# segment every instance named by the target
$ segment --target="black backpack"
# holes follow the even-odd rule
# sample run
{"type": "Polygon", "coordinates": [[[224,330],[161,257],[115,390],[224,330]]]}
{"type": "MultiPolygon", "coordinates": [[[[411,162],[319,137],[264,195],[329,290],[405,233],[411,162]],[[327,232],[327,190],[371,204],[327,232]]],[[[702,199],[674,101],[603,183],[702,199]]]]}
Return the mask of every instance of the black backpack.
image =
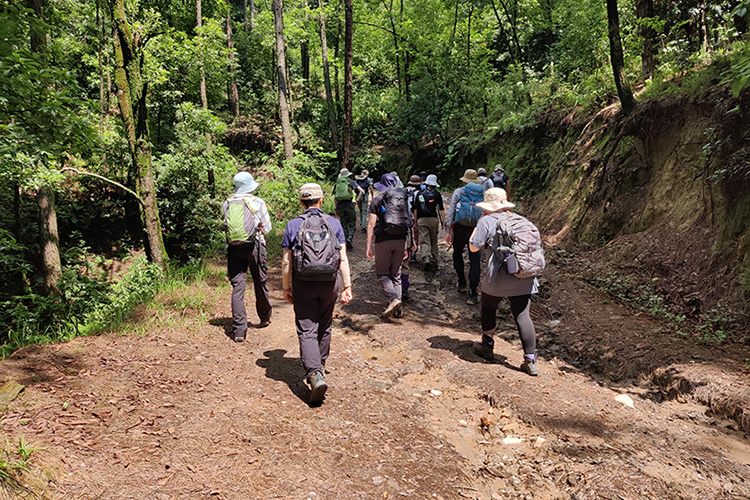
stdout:
{"type": "Polygon", "coordinates": [[[380,233],[387,234],[393,236],[406,236],[412,224],[411,215],[409,211],[409,205],[408,194],[404,189],[395,187],[386,191],[383,195],[379,210],[380,228],[380,233]]]}
{"type": "Polygon", "coordinates": [[[505,188],[509,178],[504,172],[500,171],[496,171],[491,174],[490,178],[495,186],[493,187],[505,188]]]}
{"type": "Polygon", "coordinates": [[[438,198],[440,194],[437,190],[431,189],[426,189],[417,194],[417,199],[418,203],[417,207],[418,215],[425,217],[437,217],[437,210],[438,198]]]}
{"type": "Polygon", "coordinates": [[[312,212],[302,215],[303,221],[298,232],[293,251],[295,278],[305,281],[334,281],[337,276],[341,262],[340,253],[341,246],[332,227],[328,223],[321,213],[312,212]]]}

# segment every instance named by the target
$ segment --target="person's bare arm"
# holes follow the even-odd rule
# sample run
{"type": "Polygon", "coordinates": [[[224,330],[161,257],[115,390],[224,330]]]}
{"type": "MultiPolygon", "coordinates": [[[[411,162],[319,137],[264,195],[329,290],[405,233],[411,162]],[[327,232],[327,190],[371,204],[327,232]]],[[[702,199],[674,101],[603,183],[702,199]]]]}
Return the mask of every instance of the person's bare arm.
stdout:
{"type": "Polygon", "coordinates": [[[373,248],[373,244],[374,228],[376,224],[377,220],[377,215],[370,213],[368,219],[367,236],[366,251],[366,255],[369,260],[374,258],[373,248]]]}
{"type": "Polygon", "coordinates": [[[353,297],[351,278],[349,263],[345,245],[342,245],[340,252],[341,252],[340,272],[342,283],[341,300],[344,305],[349,304],[353,297]]]}
{"type": "Polygon", "coordinates": [[[292,249],[284,249],[282,259],[282,280],[284,295],[284,299],[288,301],[291,305],[293,302],[293,295],[291,283],[292,271],[292,249]]]}

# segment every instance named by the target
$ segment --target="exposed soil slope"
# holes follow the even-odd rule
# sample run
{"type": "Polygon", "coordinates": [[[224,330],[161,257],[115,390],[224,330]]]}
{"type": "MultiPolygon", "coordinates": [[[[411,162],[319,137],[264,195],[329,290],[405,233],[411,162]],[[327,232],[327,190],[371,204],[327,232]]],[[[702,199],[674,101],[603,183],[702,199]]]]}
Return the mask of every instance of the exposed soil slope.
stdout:
{"type": "MultiPolygon", "coordinates": [[[[478,338],[478,308],[466,305],[457,290],[446,250],[439,274],[412,271],[413,295],[401,320],[383,321],[377,316],[385,305],[370,262],[364,258],[362,234],[357,234],[353,259],[355,301],[337,312],[328,376],[330,387],[323,407],[309,408],[290,307],[282,299],[278,274],[272,278],[273,322],[267,329],[251,331],[247,342],[235,345],[225,333],[229,323],[229,291],[220,262],[211,263],[211,278],[179,293],[159,296],[156,305],[138,312],[127,335],[113,333],[60,344],[25,348],[0,364],[0,378],[28,385],[1,417],[3,433],[12,440],[21,435],[36,448],[33,472],[25,476],[35,498],[121,499],[126,498],[326,499],[362,498],[595,499],[725,499],[750,498],[750,443],[736,420],[721,420],[683,391],[691,384],[703,387],[726,385],[747,391],[749,374],[742,361],[750,352],[709,350],[669,336],[653,337],[656,322],[636,314],[565,273],[561,263],[553,264],[531,314],[539,329],[540,377],[532,378],[517,370],[522,353],[509,312],[503,310],[494,364],[472,355],[470,343],[478,338]],[[648,380],[655,373],[671,373],[690,381],[677,399],[670,399],[648,380]],[[627,393],[635,403],[633,409],[614,399],[627,393]],[[547,327],[552,318],[561,322],[553,330],[547,327]]],[[[747,409],[747,400],[740,400],[732,407],[747,409]]]]}

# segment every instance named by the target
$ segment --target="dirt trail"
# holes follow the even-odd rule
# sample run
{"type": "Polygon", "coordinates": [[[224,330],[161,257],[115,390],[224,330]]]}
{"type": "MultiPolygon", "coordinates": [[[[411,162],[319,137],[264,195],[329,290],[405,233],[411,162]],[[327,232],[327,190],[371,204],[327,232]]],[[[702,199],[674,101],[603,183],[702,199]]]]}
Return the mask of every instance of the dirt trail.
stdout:
{"type": "Polygon", "coordinates": [[[509,312],[501,310],[495,363],[486,362],[471,353],[471,343],[478,338],[479,307],[466,305],[456,289],[446,247],[439,274],[412,270],[412,299],[406,303],[404,318],[384,322],[378,316],[385,304],[370,261],[365,260],[363,235],[358,233],[352,255],[355,300],[337,311],[327,380],[330,386],[323,407],[309,408],[290,306],[283,301],[278,273],[272,279],[273,322],[269,328],[250,331],[246,343],[234,344],[226,335],[230,317],[229,290],[220,262],[212,263],[210,277],[186,290],[161,295],[153,307],[139,311],[130,326],[139,333],[101,335],[57,345],[27,347],[0,364],[0,377],[28,385],[22,394],[2,415],[3,433],[14,440],[21,435],[36,448],[36,464],[28,480],[38,498],[114,498],[336,499],[340,498],[613,499],[750,499],[750,441],[740,430],[742,419],[722,420],[691,398],[666,399],[650,377],[661,372],[665,387],[678,378],[690,387],[697,375],[728,381],[737,395],[748,388],[741,347],[726,353],[696,347],[665,336],[652,338],[656,324],[616,304],[563,273],[564,263],[555,264],[545,278],[544,292],[533,305],[532,315],[539,329],[540,377],[531,378],[518,370],[522,352],[509,312]],[[634,400],[633,409],[615,400],[620,393],[634,400]],[[552,330],[547,325],[552,318],[562,322],[552,330]]]}

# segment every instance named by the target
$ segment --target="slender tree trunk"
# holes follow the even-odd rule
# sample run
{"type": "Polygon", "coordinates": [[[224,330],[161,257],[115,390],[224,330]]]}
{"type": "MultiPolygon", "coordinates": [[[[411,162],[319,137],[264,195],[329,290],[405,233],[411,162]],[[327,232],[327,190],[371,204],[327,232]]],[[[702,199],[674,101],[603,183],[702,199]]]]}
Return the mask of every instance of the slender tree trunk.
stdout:
{"type": "Polygon", "coordinates": [[[334,93],[337,110],[340,110],[340,90],[339,65],[338,61],[340,61],[340,44],[341,34],[344,32],[340,14],[343,0],[339,0],[339,4],[337,12],[337,26],[338,30],[334,42],[334,57],[337,62],[334,66],[334,93]]]}
{"type": "MultiPolygon", "coordinates": [[[[199,57],[201,79],[200,84],[200,93],[201,105],[204,110],[208,109],[206,85],[206,80],[204,63],[202,54],[199,57]]],[[[200,44],[202,47],[203,35],[199,32],[203,25],[202,20],[202,0],[196,0],[196,16],[199,40],[199,46],[200,44]]]]}
{"type": "Polygon", "coordinates": [[[116,64],[115,77],[116,93],[122,119],[133,162],[137,191],[143,202],[141,209],[141,216],[146,238],[145,242],[150,260],[165,271],[169,260],[164,245],[160,224],[153,173],[151,150],[147,123],[146,106],[147,86],[142,77],[143,53],[138,43],[139,39],[134,38],[126,17],[124,0],[110,0],[112,19],[115,30],[115,54],[116,64]]]}
{"type": "Polygon", "coordinates": [[[624,58],[620,34],[619,21],[619,14],[617,4],[617,0],[607,0],[608,28],[611,61],[615,83],[622,107],[623,112],[627,113],[634,109],[636,104],[631,88],[627,82],[624,70],[624,58]]]}
{"type": "MultiPolygon", "coordinates": [[[[39,208],[40,243],[43,263],[43,276],[45,292],[48,296],[56,296],[60,294],[58,282],[62,274],[59,247],[59,238],[57,226],[57,217],[54,202],[54,192],[48,185],[44,184],[38,188],[36,200],[39,208]]],[[[41,55],[46,62],[47,43],[46,34],[40,23],[30,28],[30,44],[33,51],[41,55]]],[[[33,11],[36,18],[40,21],[44,21],[44,5],[43,0],[27,0],[27,7],[33,11]]],[[[20,220],[20,211],[17,219],[20,220]]]]}
{"type": "Polygon", "coordinates": [[[302,77],[304,81],[306,87],[310,77],[310,67],[309,46],[309,42],[306,40],[302,40],[300,43],[300,50],[302,70],[302,77]]]}
{"type": "Polygon", "coordinates": [[[248,31],[248,9],[247,0],[244,0],[243,5],[243,20],[244,32],[247,33],[248,31]]]}
{"type": "Polygon", "coordinates": [[[328,51],[325,24],[325,16],[323,4],[323,0],[318,0],[318,4],[320,11],[319,26],[320,24],[321,52],[322,63],[324,78],[324,84],[325,88],[332,145],[337,155],[340,162],[339,138],[338,135],[338,127],[336,117],[336,111],[333,99],[331,86],[329,65],[328,58],[328,51]]]}
{"type": "MultiPolygon", "coordinates": [[[[655,39],[655,34],[653,29],[640,23],[638,27],[638,32],[643,44],[641,55],[641,72],[644,80],[651,78],[655,67],[656,46],[655,39]]],[[[636,12],[637,18],[642,21],[654,17],[654,11],[653,0],[635,0],[636,12]]]]}
{"type": "Polygon", "coordinates": [[[495,0],[491,0],[491,4],[495,17],[496,18],[501,39],[503,40],[503,44],[508,48],[508,52],[511,57],[511,61],[514,63],[518,62],[517,60],[516,51],[511,43],[505,30],[498,10],[495,3],[495,0]]]}
{"type": "MultiPolygon", "coordinates": [[[[512,10],[506,0],[499,0],[505,15],[508,20],[511,30],[511,38],[512,38],[516,53],[515,61],[524,61],[523,54],[517,30],[517,25],[518,23],[515,6],[512,10]]],[[[494,9],[494,0],[491,0],[494,9]]]]}
{"type": "Polygon", "coordinates": [[[281,0],[273,0],[273,4],[275,23],[277,71],[279,107],[279,112],[282,130],[285,158],[288,160],[293,157],[293,151],[289,113],[289,108],[287,98],[287,82],[286,69],[285,48],[283,28],[283,8],[281,0]]]}
{"type": "Polygon", "coordinates": [[[407,103],[411,102],[411,94],[410,90],[411,82],[411,78],[409,69],[410,67],[410,51],[407,49],[405,56],[404,72],[405,90],[405,95],[407,103]]]}
{"type": "Polygon", "coordinates": [[[250,0],[250,28],[252,31],[255,27],[255,17],[256,13],[255,2],[254,0],[250,0]]]}
{"type": "Polygon", "coordinates": [[[342,168],[348,168],[349,164],[351,143],[352,115],[353,81],[352,67],[353,59],[353,0],[345,0],[345,53],[344,76],[345,81],[344,90],[344,120],[342,154],[342,168]]]}
{"type": "Polygon", "coordinates": [[[467,21],[467,44],[466,53],[467,63],[467,67],[470,72],[471,64],[471,25],[473,10],[473,4],[471,4],[469,9],[469,13],[467,21]]]}
{"type": "Polygon", "coordinates": [[[701,50],[706,54],[710,51],[709,36],[709,31],[707,22],[706,9],[706,4],[702,2],[699,6],[699,14],[700,24],[699,28],[700,30],[701,50]]]}
{"type": "Polygon", "coordinates": [[[100,134],[103,134],[104,128],[104,117],[106,112],[105,89],[103,59],[103,38],[104,33],[103,22],[103,17],[100,13],[100,0],[97,0],[96,5],[96,18],[98,30],[101,33],[97,43],[99,79],[100,107],[99,126],[100,134]]]}
{"type": "Polygon", "coordinates": [[[47,296],[59,296],[60,292],[58,282],[62,274],[59,247],[59,238],[57,224],[57,219],[54,201],[54,193],[50,187],[45,185],[40,188],[37,193],[36,200],[39,207],[39,222],[43,263],[44,286],[47,296]]]}
{"type": "Polygon", "coordinates": [[[227,14],[226,22],[227,26],[226,30],[230,65],[229,69],[230,81],[230,86],[228,94],[229,108],[234,117],[238,117],[240,113],[239,110],[239,102],[238,89],[233,62],[234,58],[233,38],[231,12],[227,14]]]}
{"type": "Polygon", "coordinates": [[[380,0],[388,15],[391,26],[391,33],[393,38],[395,59],[399,95],[399,99],[403,95],[402,86],[401,67],[400,60],[400,50],[397,29],[396,29],[394,17],[392,9],[393,5],[393,0],[391,0],[390,6],[386,4],[385,0],[380,0]]]}

